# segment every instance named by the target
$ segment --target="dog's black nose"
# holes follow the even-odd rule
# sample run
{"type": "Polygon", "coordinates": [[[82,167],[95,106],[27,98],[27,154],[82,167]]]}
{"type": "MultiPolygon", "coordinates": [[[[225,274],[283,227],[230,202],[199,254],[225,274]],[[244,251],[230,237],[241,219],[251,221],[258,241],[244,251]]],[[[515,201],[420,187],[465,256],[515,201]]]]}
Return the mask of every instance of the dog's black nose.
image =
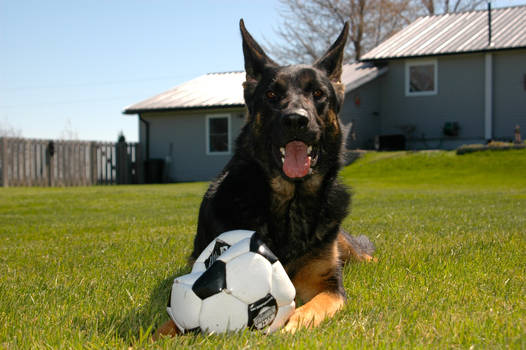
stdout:
{"type": "Polygon", "coordinates": [[[296,109],[298,110],[291,111],[291,113],[285,115],[282,119],[284,126],[290,129],[301,129],[305,128],[308,124],[309,120],[307,111],[303,109],[296,109]]]}

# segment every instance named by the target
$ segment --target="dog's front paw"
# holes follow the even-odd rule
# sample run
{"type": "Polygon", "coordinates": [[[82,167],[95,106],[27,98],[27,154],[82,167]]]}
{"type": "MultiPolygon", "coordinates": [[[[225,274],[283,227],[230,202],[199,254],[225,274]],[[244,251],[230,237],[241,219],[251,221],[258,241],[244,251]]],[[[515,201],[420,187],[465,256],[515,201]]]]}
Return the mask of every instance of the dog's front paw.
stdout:
{"type": "Polygon", "coordinates": [[[284,332],[293,333],[302,328],[308,328],[317,326],[325,317],[325,315],[319,315],[314,312],[305,306],[303,306],[295,310],[295,311],[291,316],[282,330],[284,332]]]}
{"type": "Polygon", "coordinates": [[[344,296],[342,294],[330,292],[322,292],[317,295],[307,303],[296,309],[283,329],[283,332],[293,333],[301,328],[317,327],[326,317],[331,317],[339,310],[343,307],[345,300],[344,296]]]}
{"type": "Polygon", "coordinates": [[[163,325],[159,327],[155,333],[152,338],[153,342],[158,340],[162,337],[173,337],[182,333],[171,319],[167,321],[163,324],[163,325]]]}

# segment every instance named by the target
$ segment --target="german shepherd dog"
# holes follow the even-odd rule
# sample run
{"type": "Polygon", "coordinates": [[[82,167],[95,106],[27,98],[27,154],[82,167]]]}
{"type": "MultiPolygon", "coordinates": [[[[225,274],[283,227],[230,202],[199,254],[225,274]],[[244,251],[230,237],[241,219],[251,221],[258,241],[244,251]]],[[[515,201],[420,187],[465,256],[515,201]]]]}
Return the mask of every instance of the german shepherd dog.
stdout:
{"type": "MultiPolygon", "coordinates": [[[[316,326],[343,307],[346,297],[342,281],[342,265],[351,258],[359,261],[370,260],[375,247],[365,236],[353,237],[342,230],[341,224],[348,212],[351,197],[346,188],[338,182],[338,172],[342,165],[344,129],[338,117],[345,90],[341,80],[343,53],[348,33],[348,23],[329,50],[311,66],[305,65],[280,66],[271,60],[248,32],[241,19],[240,24],[245,62],[246,80],[243,85],[244,97],[248,111],[246,122],[237,140],[234,156],[205,194],[200,208],[197,233],[191,258],[195,260],[206,246],[222,232],[237,229],[254,230],[277,256],[285,268],[295,287],[298,307],[285,325],[284,331],[295,332],[298,328],[316,326]]],[[[178,331],[173,322],[169,321],[158,329],[158,335],[175,335],[178,331]]]]}

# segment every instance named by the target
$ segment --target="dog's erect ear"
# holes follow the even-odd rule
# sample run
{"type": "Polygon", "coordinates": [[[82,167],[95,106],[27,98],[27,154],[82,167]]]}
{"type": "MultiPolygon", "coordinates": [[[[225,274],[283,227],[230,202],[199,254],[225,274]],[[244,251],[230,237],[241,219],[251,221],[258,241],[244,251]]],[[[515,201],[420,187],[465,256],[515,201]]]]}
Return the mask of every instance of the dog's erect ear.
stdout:
{"type": "Polygon", "coordinates": [[[323,56],[317,60],[314,64],[315,67],[324,71],[325,71],[330,80],[334,82],[340,82],[341,79],[344,50],[348,35],[349,27],[348,21],[346,22],[342,31],[339,36],[333,44],[323,56]]]}
{"type": "Polygon", "coordinates": [[[272,65],[276,66],[278,65],[268,57],[260,46],[248,32],[245,27],[243,19],[240,19],[240,29],[242,37],[243,45],[243,50],[245,62],[245,69],[247,78],[247,81],[259,81],[263,72],[264,68],[268,65],[272,65]]]}

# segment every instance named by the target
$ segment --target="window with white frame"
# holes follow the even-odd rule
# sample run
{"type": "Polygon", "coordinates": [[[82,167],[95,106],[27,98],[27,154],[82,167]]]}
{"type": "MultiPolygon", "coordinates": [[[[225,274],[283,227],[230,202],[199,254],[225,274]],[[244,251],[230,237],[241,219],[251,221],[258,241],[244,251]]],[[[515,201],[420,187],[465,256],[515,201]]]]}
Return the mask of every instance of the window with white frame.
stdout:
{"type": "Polygon", "coordinates": [[[230,154],[231,150],[231,146],[230,115],[226,114],[221,115],[208,115],[206,118],[206,153],[209,155],[219,155],[230,154]]]}
{"type": "Polygon", "coordinates": [[[405,68],[405,74],[406,78],[405,91],[406,96],[418,96],[433,95],[437,94],[438,89],[437,74],[437,60],[422,60],[420,61],[406,61],[405,68]]]}

